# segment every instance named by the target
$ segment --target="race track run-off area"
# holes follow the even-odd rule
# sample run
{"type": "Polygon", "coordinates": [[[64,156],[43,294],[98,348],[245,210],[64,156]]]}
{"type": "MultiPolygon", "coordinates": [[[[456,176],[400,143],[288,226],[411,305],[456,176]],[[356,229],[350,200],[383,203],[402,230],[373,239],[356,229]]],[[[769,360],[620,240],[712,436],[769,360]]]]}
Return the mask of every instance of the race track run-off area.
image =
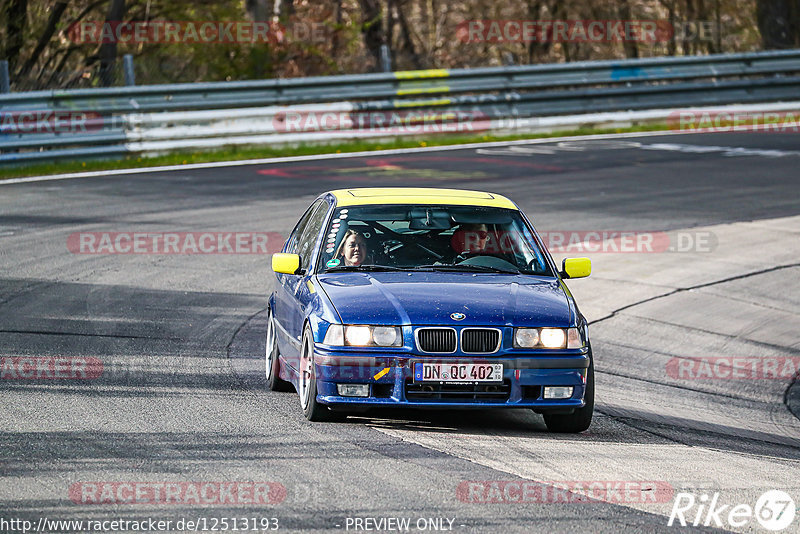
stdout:
{"type": "Polygon", "coordinates": [[[0,515],[2,532],[22,532],[22,524],[45,531],[113,531],[110,521],[161,521],[169,532],[196,532],[235,518],[252,531],[679,532],[675,503],[692,531],[800,532],[800,515],[781,495],[800,501],[800,386],[791,387],[800,366],[800,152],[797,134],[751,133],[628,136],[525,142],[242,165],[197,167],[0,185],[0,419],[0,515]],[[592,277],[566,282],[589,322],[597,376],[597,405],[591,429],[578,435],[548,433],[541,416],[528,411],[374,411],[337,423],[311,423],[304,419],[297,394],[268,391],[263,377],[267,298],[277,283],[269,262],[304,210],[321,191],[372,186],[442,187],[493,191],[515,200],[546,238],[555,259],[585,255],[593,260],[592,277]],[[179,244],[167,251],[88,248],[87,238],[136,233],[174,234],[179,244]],[[215,234],[213,248],[186,250],[186,235],[215,234]]]}

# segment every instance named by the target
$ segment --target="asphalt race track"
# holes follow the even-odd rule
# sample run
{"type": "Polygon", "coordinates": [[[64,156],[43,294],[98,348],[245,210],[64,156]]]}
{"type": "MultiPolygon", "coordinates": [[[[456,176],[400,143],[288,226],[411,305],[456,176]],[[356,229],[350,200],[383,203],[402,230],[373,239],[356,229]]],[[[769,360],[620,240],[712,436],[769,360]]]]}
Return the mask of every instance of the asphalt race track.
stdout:
{"type": "MultiPolygon", "coordinates": [[[[755,508],[762,493],[781,489],[800,504],[800,420],[800,388],[791,388],[800,355],[800,135],[750,132],[573,140],[163,172],[0,185],[0,374],[0,518],[94,520],[211,520],[226,518],[276,518],[279,530],[364,531],[372,519],[408,518],[410,531],[501,532],[673,532],[667,525],[675,497],[682,492],[726,504],[721,530],[769,532],[755,516],[739,527],[727,521],[727,512],[739,503],[755,508]],[[596,231],[663,232],[670,246],[655,250],[577,252],[594,259],[593,277],[568,283],[589,321],[598,374],[598,401],[593,426],[583,435],[548,434],[540,416],[526,411],[372,413],[340,423],[309,423],[303,418],[296,394],[267,392],[263,379],[265,304],[275,282],[266,254],[87,254],[74,247],[80,232],[269,232],[268,252],[276,251],[305,208],[321,192],[337,188],[382,185],[479,189],[506,194],[523,208],[540,231],[559,233],[596,231]],[[524,480],[579,488],[598,481],[634,490],[606,491],[602,501],[578,502],[549,493],[540,498],[518,499],[518,492],[468,493],[463,484],[524,480]],[[738,374],[703,375],[699,366],[679,373],[681,362],[722,357],[769,361],[775,376],[755,376],[756,364],[738,374]],[[270,482],[270,498],[253,504],[224,497],[223,485],[270,482]],[[60,377],[24,377],[14,365],[26,358],[65,360],[60,377]],[[172,482],[183,488],[179,502],[164,503],[143,493],[172,482]],[[216,492],[191,499],[186,487],[209,481],[216,492]],[[642,499],[642,486],[660,488],[642,499]]],[[[701,515],[694,531],[721,527],[701,515]]],[[[800,532],[800,513],[784,531],[800,532]]]]}

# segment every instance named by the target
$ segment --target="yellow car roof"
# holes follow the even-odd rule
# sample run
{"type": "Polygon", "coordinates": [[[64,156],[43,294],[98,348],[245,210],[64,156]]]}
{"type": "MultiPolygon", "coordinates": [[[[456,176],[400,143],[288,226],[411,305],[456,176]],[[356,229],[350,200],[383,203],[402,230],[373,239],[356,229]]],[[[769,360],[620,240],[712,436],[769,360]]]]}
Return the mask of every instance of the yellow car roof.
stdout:
{"type": "Polygon", "coordinates": [[[341,207],[363,205],[398,204],[439,205],[460,205],[504,208],[518,210],[517,206],[504,196],[492,193],[476,191],[449,189],[425,188],[364,188],[342,189],[330,192],[337,199],[337,206],[341,207]]]}

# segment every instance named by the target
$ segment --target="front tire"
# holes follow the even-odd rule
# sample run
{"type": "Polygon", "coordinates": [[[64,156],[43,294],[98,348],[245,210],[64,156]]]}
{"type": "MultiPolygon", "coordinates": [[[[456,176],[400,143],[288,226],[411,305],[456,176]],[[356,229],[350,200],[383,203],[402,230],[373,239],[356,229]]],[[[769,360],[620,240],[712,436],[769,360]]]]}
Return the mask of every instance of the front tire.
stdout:
{"type": "Polygon", "coordinates": [[[591,424],[593,415],[594,403],[594,376],[593,361],[590,361],[590,365],[587,371],[586,389],[584,397],[585,402],[585,406],[577,409],[571,414],[545,414],[543,415],[546,426],[550,432],[561,433],[577,433],[585,431],[591,424]]]}
{"type": "Polygon", "coordinates": [[[300,397],[301,405],[304,415],[309,421],[320,422],[340,420],[342,416],[333,412],[326,406],[317,402],[317,386],[314,359],[314,342],[312,333],[310,327],[306,325],[303,335],[302,340],[299,370],[300,375],[298,379],[298,392],[300,397]]]}
{"type": "Polygon", "coordinates": [[[265,362],[265,372],[268,388],[273,391],[289,392],[293,389],[290,383],[279,378],[279,350],[277,344],[277,332],[273,313],[270,307],[268,313],[266,339],[265,362]]]}

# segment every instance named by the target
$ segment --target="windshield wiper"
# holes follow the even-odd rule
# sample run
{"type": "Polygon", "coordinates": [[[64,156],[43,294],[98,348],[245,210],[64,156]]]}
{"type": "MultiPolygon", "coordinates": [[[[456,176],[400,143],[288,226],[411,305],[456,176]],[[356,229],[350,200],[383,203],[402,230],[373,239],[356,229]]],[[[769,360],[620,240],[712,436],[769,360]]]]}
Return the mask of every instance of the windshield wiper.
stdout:
{"type": "Polygon", "coordinates": [[[343,265],[327,268],[325,272],[337,272],[370,271],[374,272],[381,271],[403,271],[404,269],[392,266],[371,264],[363,264],[358,266],[347,266],[343,265]]]}
{"type": "Polygon", "coordinates": [[[506,269],[481,265],[447,264],[430,264],[415,267],[414,270],[435,270],[461,272],[488,272],[512,274],[520,274],[519,269],[506,269]]]}

